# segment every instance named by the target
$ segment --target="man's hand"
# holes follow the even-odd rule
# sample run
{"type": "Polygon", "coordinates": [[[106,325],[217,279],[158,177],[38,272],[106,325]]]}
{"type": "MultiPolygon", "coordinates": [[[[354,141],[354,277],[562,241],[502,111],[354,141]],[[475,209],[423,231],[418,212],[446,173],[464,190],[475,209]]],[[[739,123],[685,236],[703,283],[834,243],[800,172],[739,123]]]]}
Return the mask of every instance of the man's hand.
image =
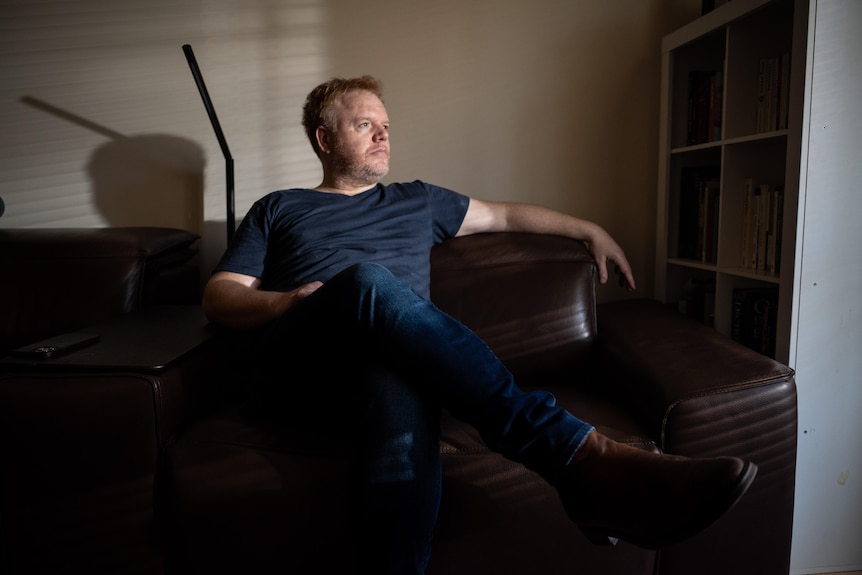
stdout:
{"type": "Polygon", "coordinates": [[[317,281],[305,284],[289,292],[264,291],[259,288],[261,282],[258,278],[229,272],[216,272],[207,283],[203,297],[203,309],[208,318],[212,321],[233,329],[246,330],[261,326],[279,317],[292,307],[322,286],[322,282],[317,281]]]}
{"type": "Polygon", "coordinates": [[[590,238],[586,241],[597,265],[600,284],[605,284],[609,277],[608,264],[613,263],[615,267],[615,272],[618,276],[619,285],[630,291],[634,291],[636,286],[631,267],[622,249],[613,239],[610,235],[597,225],[595,230],[591,231],[590,238]]]}
{"type": "Polygon", "coordinates": [[[291,306],[306,298],[323,285],[323,283],[319,281],[315,281],[303,285],[287,293],[289,295],[290,303],[284,311],[286,311],[291,306]]]}

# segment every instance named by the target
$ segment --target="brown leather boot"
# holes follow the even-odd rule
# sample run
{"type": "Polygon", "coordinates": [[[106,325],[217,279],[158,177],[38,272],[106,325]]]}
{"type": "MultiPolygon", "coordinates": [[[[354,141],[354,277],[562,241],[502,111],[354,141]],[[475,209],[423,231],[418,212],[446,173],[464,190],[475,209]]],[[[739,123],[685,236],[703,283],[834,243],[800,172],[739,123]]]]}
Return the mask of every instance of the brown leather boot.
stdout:
{"type": "Polygon", "coordinates": [[[695,459],[652,453],[612,441],[597,431],[592,431],[555,484],[567,514],[592,542],[600,544],[615,543],[618,538],[644,548],[655,549],[679,542],[692,536],[709,526],[731,508],[741,498],[753,481],[757,468],[754,464],[730,457],[695,459]]]}

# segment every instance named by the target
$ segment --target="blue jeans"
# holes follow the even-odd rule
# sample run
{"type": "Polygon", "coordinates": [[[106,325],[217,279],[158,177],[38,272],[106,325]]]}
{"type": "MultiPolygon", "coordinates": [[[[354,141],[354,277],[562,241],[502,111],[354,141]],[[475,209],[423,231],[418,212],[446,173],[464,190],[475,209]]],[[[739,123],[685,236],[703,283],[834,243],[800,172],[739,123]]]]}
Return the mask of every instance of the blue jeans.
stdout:
{"type": "Polygon", "coordinates": [[[378,264],[358,264],[343,271],[267,327],[260,344],[261,365],[271,386],[322,432],[357,439],[354,491],[358,560],[363,568],[375,573],[423,573],[429,557],[431,539],[439,505],[441,480],[439,437],[441,407],[476,428],[489,448],[539,473],[551,482],[565,466],[593,428],[559,407],[549,392],[520,390],[507,369],[480,338],[378,264]],[[291,375],[279,389],[279,373],[287,364],[292,373],[309,373],[309,378],[298,386],[291,375]]]}

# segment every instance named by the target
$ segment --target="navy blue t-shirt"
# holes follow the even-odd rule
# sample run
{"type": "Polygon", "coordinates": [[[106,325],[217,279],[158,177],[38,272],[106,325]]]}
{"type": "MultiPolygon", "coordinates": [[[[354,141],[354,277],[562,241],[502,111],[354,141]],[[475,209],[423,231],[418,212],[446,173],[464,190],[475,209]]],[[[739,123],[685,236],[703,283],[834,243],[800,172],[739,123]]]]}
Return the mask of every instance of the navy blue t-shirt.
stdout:
{"type": "Polygon", "coordinates": [[[436,244],[455,235],[460,227],[469,205],[469,197],[416,180],[410,183],[381,185],[353,196],[302,189],[275,191],[255,202],[243,220],[216,269],[262,278],[262,290],[287,291],[317,279],[324,282],[352,264],[368,262],[378,263],[388,268],[393,274],[409,283],[416,293],[427,298],[430,292],[430,249],[436,244]]]}

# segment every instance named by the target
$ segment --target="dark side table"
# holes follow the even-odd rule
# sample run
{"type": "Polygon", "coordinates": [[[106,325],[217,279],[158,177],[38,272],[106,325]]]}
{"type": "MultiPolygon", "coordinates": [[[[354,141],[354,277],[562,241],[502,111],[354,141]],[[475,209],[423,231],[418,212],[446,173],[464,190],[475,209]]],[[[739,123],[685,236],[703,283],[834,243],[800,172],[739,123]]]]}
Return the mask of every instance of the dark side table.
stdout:
{"type": "Polygon", "coordinates": [[[208,341],[217,333],[217,329],[210,325],[199,306],[156,306],[120,316],[111,321],[81,330],[85,333],[92,333],[100,337],[98,342],[78,350],[54,357],[26,359],[9,356],[0,360],[0,373],[29,371],[47,373],[115,370],[120,369],[155,373],[165,370],[208,341]]]}
{"type": "Polygon", "coordinates": [[[202,407],[203,389],[218,382],[219,331],[208,323],[199,306],[151,307],[84,330],[99,335],[99,342],[58,357],[34,359],[3,358],[0,362],[0,484],[3,493],[0,502],[0,571],[9,573],[42,572],[115,572],[164,573],[157,517],[156,477],[161,449],[181,424],[202,407]]]}

